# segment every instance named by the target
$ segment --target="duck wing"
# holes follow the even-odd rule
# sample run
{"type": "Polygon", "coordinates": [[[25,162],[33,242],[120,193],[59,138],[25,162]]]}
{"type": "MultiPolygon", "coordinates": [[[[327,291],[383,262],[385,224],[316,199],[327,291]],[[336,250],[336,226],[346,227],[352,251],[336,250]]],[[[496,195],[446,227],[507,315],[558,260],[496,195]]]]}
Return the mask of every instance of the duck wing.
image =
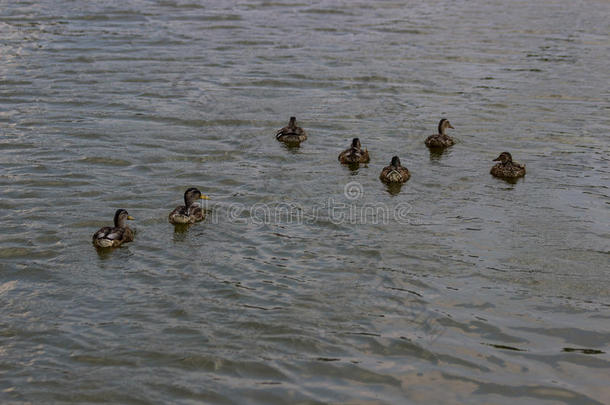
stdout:
{"type": "Polygon", "coordinates": [[[286,135],[295,135],[300,136],[304,134],[306,132],[300,127],[296,127],[292,128],[288,126],[287,126],[277,131],[276,136],[276,138],[286,135]]]}
{"type": "Polygon", "coordinates": [[[105,235],[104,238],[112,240],[120,240],[122,239],[125,232],[125,228],[116,227],[112,228],[110,232],[105,235]]]}
{"type": "Polygon", "coordinates": [[[170,222],[175,223],[173,222],[180,223],[184,223],[185,219],[184,218],[189,216],[189,214],[188,209],[184,206],[178,206],[170,213],[168,217],[170,222]]]}
{"type": "Polygon", "coordinates": [[[125,228],[115,227],[104,227],[99,230],[93,235],[93,240],[99,239],[118,240],[122,239],[125,232],[125,228]]]}
{"type": "Polygon", "coordinates": [[[94,240],[97,239],[105,238],[106,236],[107,235],[111,233],[113,228],[111,227],[103,227],[93,234],[93,238],[94,240]]]}
{"type": "Polygon", "coordinates": [[[204,217],[204,213],[202,209],[199,205],[194,204],[189,207],[189,217],[196,219],[195,220],[195,221],[199,221],[203,219],[204,217]]]}

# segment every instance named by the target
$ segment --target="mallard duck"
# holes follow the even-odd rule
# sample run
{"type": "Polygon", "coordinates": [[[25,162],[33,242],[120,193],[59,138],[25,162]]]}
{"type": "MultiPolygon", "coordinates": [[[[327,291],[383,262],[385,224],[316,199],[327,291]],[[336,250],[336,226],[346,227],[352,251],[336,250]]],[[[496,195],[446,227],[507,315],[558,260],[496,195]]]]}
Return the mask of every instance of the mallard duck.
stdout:
{"type": "Polygon", "coordinates": [[[184,194],[185,205],[176,207],[169,215],[169,222],[173,224],[191,224],[203,220],[204,216],[203,210],[200,206],[195,204],[199,199],[208,199],[210,198],[202,194],[197,188],[188,188],[184,194]]]}
{"type": "Polygon", "coordinates": [[[391,161],[390,165],[385,167],[382,171],[380,176],[380,180],[386,183],[403,183],[410,179],[410,174],[408,169],[402,166],[400,160],[398,156],[394,156],[391,161]]]}
{"type": "Polygon", "coordinates": [[[134,237],[134,233],[125,223],[126,220],[134,220],[134,218],[128,214],[127,210],[119,209],[115,212],[114,219],[114,227],[103,227],[93,234],[92,243],[97,247],[104,248],[121,246],[121,244],[133,241],[134,237]]]}
{"type": "Polygon", "coordinates": [[[451,146],[455,143],[453,139],[449,136],[445,134],[446,129],[449,128],[454,129],[454,128],[447,119],[444,118],[439,121],[438,127],[438,134],[432,135],[428,137],[425,141],[425,145],[430,148],[443,148],[451,146]]]}
{"type": "Polygon", "coordinates": [[[508,152],[502,152],[496,159],[492,160],[501,162],[493,166],[490,172],[493,176],[501,178],[509,179],[513,179],[521,177],[526,174],[525,165],[512,161],[512,155],[508,152]]]}
{"type": "Polygon", "coordinates": [[[370,160],[369,154],[367,150],[361,150],[361,144],[358,138],[354,138],[352,141],[351,147],[340,153],[338,159],[341,163],[345,164],[364,163],[368,163],[370,160]]]}
{"type": "Polygon", "coordinates": [[[276,135],[276,139],[279,141],[290,144],[299,144],[307,139],[307,135],[305,131],[301,128],[296,125],[296,117],[291,117],[289,122],[287,126],[277,131],[276,135]]]}

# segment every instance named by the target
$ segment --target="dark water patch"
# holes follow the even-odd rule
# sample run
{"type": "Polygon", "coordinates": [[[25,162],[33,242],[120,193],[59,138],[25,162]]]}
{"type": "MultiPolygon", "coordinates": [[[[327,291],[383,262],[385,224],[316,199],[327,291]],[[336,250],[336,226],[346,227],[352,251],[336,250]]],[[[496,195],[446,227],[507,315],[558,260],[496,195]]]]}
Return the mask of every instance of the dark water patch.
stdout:
{"type": "Polygon", "coordinates": [[[78,163],[111,166],[125,167],[131,165],[131,162],[121,159],[102,157],[87,157],[79,160],[78,159],[78,163]]]}
{"type": "Polygon", "coordinates": [[[528,350],[518,348],[516,347],[498,344],[483,343],[481,343],[498,349],[515,351],[524,352],[528,350]]]}
{"type": "Polygon", "coordinates": [[[566,347],[561,350],[564,352],[568,352],[572,353],[574,352],[591,355],[602,354],[606,353],[605,352],[600,350],[595,349],[579,348],[572,348],[566,347]]]}
{"type": "Polygon", "coordinates": [[[310,8],[309,9],[301,10],[300,12],[307,14],[319,14],[338,15],[351,15],[352,13],[345,10],[328,8],[324,9],[310,8]]]}
{"type": "Polygon", "coordinates": [[[610,344],[610,333],[604,332],[594,331],[576,328],[542,328],[520,327],[515,329],[547,336],[559,337],[569,343],[582,347],[603,347],[610,344]]]}

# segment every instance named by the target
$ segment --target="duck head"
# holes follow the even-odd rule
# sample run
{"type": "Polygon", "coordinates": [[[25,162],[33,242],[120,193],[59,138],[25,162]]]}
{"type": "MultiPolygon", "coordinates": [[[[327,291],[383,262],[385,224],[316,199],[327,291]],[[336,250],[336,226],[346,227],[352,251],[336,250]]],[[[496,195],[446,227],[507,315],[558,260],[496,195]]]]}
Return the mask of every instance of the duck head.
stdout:
{"type": "Polygon", "coordinates": [[[128,220],[134,220],[134,218],[128,214],[128,212],[124,209],[119,209],[115,212],[114,219],[114,226],[117,227],[125,227],[125,221],[128,220]]]}
{"type": "Polygon", "coordinates": [[[292,129],[296,128],[296,117],[290,117],[290,118],[289,122],[288,127],[292,129]]]}
{"type": "Polygon", "coordinates": [[[192,187],[192,188],[187,189],[184,194],[185,207],[189,207],[198,200],[200,199],[204,199],[206,200],[210,198],[202,194],[197,188],[192,187]]]}
{"type": "Polygon", "coordinates": [[[354,149],[360,150],[361,148],[361,144],[359,140],[359,138],[353,138],[351,145],[351,148],[354,149]]]}
{"type": "Polygon", "coordinates": [[[504,165],[509,164],[507,163],[512,163],[512,157],[510,153],[508,152],[502,152],[497,158],[492,161],[499,161],[504,165]]]}
{"type": "Polygon", "coordinates": [[[396,168],[401,167],[401,163],[399,158],[398,156],[394,156],[391,161],[391,163],[390,165],[396,168]]]}
{"type": "Polygon", "coordinates": [[[438,125],[438,130],[439,134],[444,135],[445,135],[445,130],[448,128],[454,129],[454,128],[447,119],[443,118],[444,119],[441,119],[438,125]]]}

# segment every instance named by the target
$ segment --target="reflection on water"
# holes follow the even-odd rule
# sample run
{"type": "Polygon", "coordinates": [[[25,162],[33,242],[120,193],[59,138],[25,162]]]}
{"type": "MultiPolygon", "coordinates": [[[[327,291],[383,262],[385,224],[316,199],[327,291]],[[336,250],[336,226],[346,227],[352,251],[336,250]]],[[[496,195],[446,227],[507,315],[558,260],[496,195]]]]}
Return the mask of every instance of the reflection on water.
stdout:
{"type": "MultiPolygon", "coordinates": [[[[350,163],[348,164],[343,164],[344,167],[348,168],[351,173],[351,174],[356,175],[358,174],[358,170],[360,169],[360,163],[350,163]]],[[[366,167],[367,167],[366,163],[361,166],[366,167]]]]}
{"type": "Polygon", "coordinates": [[[98,247],[93,247],[96,249],[98,256],[100,260],[106,260],[110,258],[112,254],[113,250],[117,249],[116,248],[110,247],[106,248],[98,247]]]}
{"type": "Polygon", "coordinates": [[[295,143],[285,142],[281,142],[285,150],[293,154],[297,154],[301,152],[300,151],[301,143],[295,143]]]}
{"type": "Polygon", "coordinates": [[[385,185],[386,190],[390,195],[395,196],[399,194],[403,186],[403,184],[401,183],[390,183],[385,185]]]}
{"type": "Polygon", "coordinates": [[[553,2],[413,1],[350,2],[348,8],[333,2],[140,2],[60,2],[3,2],[0,18],[0,175],[1,261],[0,403],[161,402],[284,404],[288,403],[539,403],[602,404],[610,397],[603,371],[609,369],[608,178],[607,63],[609,2],[553,2]],[[91,246],[91,234],[120,206],[138,219],[136,239],[123,247],[100,252],[91,246]],[[166,217],[186,188],[196,184],[208,196],[206,220],[187,228],[169,225],[166,217]],[[493,158],[506,149],[527,163],[527,177],[510,184],[489,174],[493,158]],[[424,141],[443,116],[459,123],[458,143],[441,153],[425,148],[424,141]],[[300,147],[280,144],[273,134],[293,114],[301,117],[309,137],[300,147]],[[355,135],[372,152],[370,164],[343,168],[336,156],[355,135]],[[394,154],[400,156],[414,176],[404,185],[384,185],[378,175],[394,154]]]}
{"type": "Polygon", "coordinates": [[[429,152],[430,160],[431,162],[438,161],[442,158],[444,154],[448,152],[447,148],[429,148],[429,152]]]}
{"type": "Polygon", "coordinates": [[[173,225],[174,229],[174,242],[181,242],[185,240],[186,235],[185,235],[188,230],[189,230],[190,226],[189,224],[175,224],[173,225]]]}
{"type": "Polygon", "coordinates": [[[503,178],[505,177],[500,178],[492,176],[494,179],[510,184],[516,184],[520,181],[524,181],[525,179],[525,177],[513,178],[503,178]]]}

